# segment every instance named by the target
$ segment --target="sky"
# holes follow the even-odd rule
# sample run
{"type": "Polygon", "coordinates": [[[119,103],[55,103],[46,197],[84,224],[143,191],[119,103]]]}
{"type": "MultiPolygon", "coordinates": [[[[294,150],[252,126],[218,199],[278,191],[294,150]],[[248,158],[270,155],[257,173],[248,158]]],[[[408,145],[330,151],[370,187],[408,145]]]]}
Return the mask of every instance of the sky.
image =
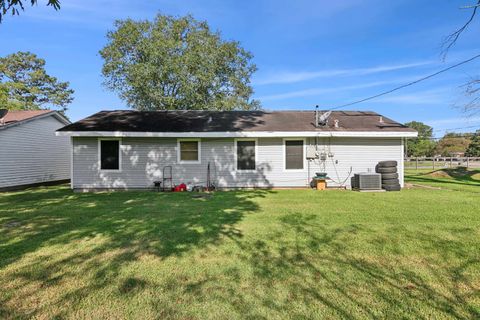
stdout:
{"type": "MultiPolygon", "coordinates": [[[[467,21],[472,11],[460,7],[473,4],[474,0],[399,0],[391,1],[369,0],[315,1],[299,0],[291,1],[273,0],[241,1],[211,0],[205,1],[183,0],[155,0],[143,1],[121,0],[61,0],[61,10],[57,11],[45,6],[46,0],[38,0],[39,4],[33,7],[27,6],[20,16],[5,16],[0,26],[0,57],[19,51],[30,51],[45,59],[47,72],[63,81],[69,81],[75,91],[74,100],[66,114],[75,121],[101,110],[127,109],[126,104],[102,85],[102,60],[98,53],[106,43],[106,33],[113,28],[114,20],[129,18],[140,20],[151,19],[158,13],[180,16],[191,14],[198,20],[205,20],[227,40],[235,40],[254,55],[253,62],[259,67],[252,79],[255,96],[266,110],[314,110],[315,104],[324,110],[370,96],[417,79],[480,53],[480,15],[464,33],[444,60],[440,54],[442,39],[467,21]]],[[[429,80],[374,100],[348,107],[344,110],[368,110],[375,111],[400,122],[421,121],[433,126],[435,136],[441,136],[446,130],[462,132],[475,130],[467,127],[480,126],[480,115],[467,117],[459,108],[465,100],[462,90],[465,83],[473,77],[480,76],[480,58],[467,64],[429,80]]]]}

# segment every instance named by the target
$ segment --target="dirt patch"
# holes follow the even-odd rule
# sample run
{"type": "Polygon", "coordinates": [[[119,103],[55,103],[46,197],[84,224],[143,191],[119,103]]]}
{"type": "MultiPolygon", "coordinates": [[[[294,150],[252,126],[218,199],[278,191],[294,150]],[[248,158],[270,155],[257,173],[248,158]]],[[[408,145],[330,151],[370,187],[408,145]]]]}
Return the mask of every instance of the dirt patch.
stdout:
{"type": "Polygon", "coordinates": [[[439,170],[426,174],[428,176],[438,178],[451,178],[451,177],[447,172],[442,169],[443,170],[439,170]]]}
{"type": "Polygon", "coordinates": [[[480,182],[480,173],[476,173],[472,175],[471,174],[471,178],[475,180],[479,180],[480,182]]]}
{"type": "Polygon", "coordinates": [[[8,228],[12,228],[19,227],[21,224],[21,222],[19,221],[12,220],[14,221],[10,221],[4,224],[4,227],[8,228]]]}
{"type": "Polygon", "coordinates": [[[443,188],[430,186],[428,185],[414,184],[410,183],[406,183],[404,187],[406,189],[424,189],[439,190],[443,190],[441,189],[443,188]]]}
{"type": "Polygon", "coordinates": [[[204,193],[200,193],[192,195],[192,198],[201,198],[210,199],[212,196],[212,194],[204,193]]]}
{"type": "Polygon", "coordinates": [[[440,178],[462,178],[471,177],[474,179],[480,179],[480,174],[477,173],[477,171],[471,171],[464,167],[459,167],[457,168],[447,169],[443,169],[437,170],[427,174],[426,175],[431,177],[440,178]]]}

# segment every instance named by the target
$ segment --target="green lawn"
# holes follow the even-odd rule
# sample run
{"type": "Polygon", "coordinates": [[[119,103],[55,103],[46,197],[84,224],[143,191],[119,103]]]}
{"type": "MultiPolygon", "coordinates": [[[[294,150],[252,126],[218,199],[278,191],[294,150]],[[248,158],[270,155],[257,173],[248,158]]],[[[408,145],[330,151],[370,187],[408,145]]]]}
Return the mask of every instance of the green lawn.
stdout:
{"type": "MultiPolygon", "coordinates": [[[[480,318],[480,185],[453,178],[439,178],[432,182],[444,190],[412,189],[388,193],[362,193],[347,191],[286,190],[218,192],[209,197],[195,198],[189,193],[124,192],[88,194],[72,193],[66,186],[41,188],[0,194],[0,318],[69,318],[116,319],[120,318],[165,319],[214,319],[356,318],[406,318],[417,319],[480,318]]],[[[413,183],[428,184],[429,176],[424,173],[407,176],[413,183]]]]}
{"type": "Polygon", "coordinates": [[[429,169],[413,170],[407,170],[405,175],[406,177],[406,181],[415,185],[423,185],[432,186],[437,188],[478,193],[480,193],[480,169],[472,169],[468,170],[462,167],[457,168],[433,170],[429,169]]]}

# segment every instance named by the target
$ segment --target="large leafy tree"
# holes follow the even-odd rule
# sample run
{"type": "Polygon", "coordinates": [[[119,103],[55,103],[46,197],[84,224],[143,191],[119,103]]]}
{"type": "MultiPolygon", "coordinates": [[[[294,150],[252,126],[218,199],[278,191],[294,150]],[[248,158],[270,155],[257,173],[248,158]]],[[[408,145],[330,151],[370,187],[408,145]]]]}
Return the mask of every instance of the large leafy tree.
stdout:
{"type": "MultiPolygon", "coordinates": [[[[38,0],[0,0],[0,22],[2,22],[3,16],[8,13],[10,13],[13,15],[19,15],[20,11],[23,11],[25,8],[25,3],[30,3],[33,7],[33,5],[37,4],[38,0]]],[[[60,9],[60,1],[58,0],[49,0],[45,2],[47,2],[47,6],[51,6],[56,10],[60,9]]]]}
{"type": "Polygon", "coordinates": [[[116,21],[114,30],[107,34],[108,44],[99,52],[104,59],[103,72],[106,87],[116,92],[130,107],[141,110],[174,109],[194,109],[213,110],[256,109],[260,107],[259,102],[250,98],[253,92],[249,79],[257,67],[251,62],[252,54],[241,47],[237,41],[224,41],[218,32],[213,32],[205,22],[197,21],[191,16],[177,18],[160,14],[152,21],[135,21],[130,19],[116,21]]]}
{"type": "Polygon", "coordinates": [[[471,157],[480,157],[480,130],[477,130],[472,137],[471,141],[466,150],[465,155],[471,157]]]}
{"type": "Polygon", "coordinates": [[[5,107],[11,110],[33,110],[47,108],[55,108],[65,112],[69,103],[73,102],[73,90],[69,88],[69,82],[61,82],[56,78],[47,74],[45,68],[45,60],[38,58],[35,54],[28,52],[18,52],[0,58],[0,100],[5,107]]]}
{"type": "Polygon", "coordinates": [[[407,140],[407,156],[412,156],[416,157],[423,156],[433,156],[434,154],[436,143],[432,140],[433,132],[433,128],[421,122],[413,121],[404,124],[418,131],[418,137],[407,140]]]}

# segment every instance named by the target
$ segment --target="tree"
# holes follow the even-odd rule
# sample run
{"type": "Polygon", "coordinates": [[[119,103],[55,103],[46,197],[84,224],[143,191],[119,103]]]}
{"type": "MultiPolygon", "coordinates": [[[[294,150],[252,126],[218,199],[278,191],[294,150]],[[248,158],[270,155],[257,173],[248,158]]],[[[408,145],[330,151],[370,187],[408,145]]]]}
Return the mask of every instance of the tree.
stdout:
{"type": "Polygon", "coordinates": [[[416,130],[419,133],[417,138],[408,139],[407,144],[407,151],[406,149],[407,156],[412,156],[416,157],[423,156],[433,156],[435,148],[435,143],[432,139],[433,132],[433,128],[421,122],[411,121],[412,122],[405,123],[405,125],[416,130]]]}
{"type": "Polygon", "coordinates": [[[45,68],[45,60],[38,58],[35,54],[28,52],[18,52],[0,58],[0,99],[9,110],[33,110],[47,108],[56,108],[63,112],[67,109],[67,105],[73,101],[73,90],[69,88],[69,82],[61,82],[46,73],[45,68]]]}
{"type": "MultiPolygon", "coordinates": [[[[23,0],[0,0],[0,23],[2,22],[3,16],[9,12],[13,15],[19,15],[20,11],[20,10],[24,11],[24,5],[23,0]]],[[[60,0],[48,0],[47,5],[48,6],[52,6],[55,10],[59,10],[60,8],[60,0]]],[[[37,4],[38,0],[27,0],[26,3],[30,2],[32,6],[36,4],[37,4]]]]}
{"type": "Polygon", "coordinates": [[[100,52],[104,60],[102,72],[105,78],[104,85],[117,93],[130,107],[141,110],[174,109],[196,109],[211,110],[256,109],[260,108],[259,101],[249,99],[254,92],[250,84],[250,78],[257,67],[251,62],[252,54],[240,47],[239,42],[222,40],[219,32],[212,32],[206,22],[198,22],[191,16],[176,18],[159,14],[153,21],[119,20],[115,22],[115,30],[107,33],[108,43],[100,52]]]}
{"type": "Polygon", "coordinates": [[[436,149],[437,154],[444,156],[452,156],[458,153],[465,153],[468,146],[470,144],[471,134],[451,133],[446,133],[438,142],[436,149]]]}
{"type": "MultiPolygon", "coordinates": [[[[480,78],[476,77],[469,80],[463,87],[465,95],[469,101],[464,104],[461,107],[465,113],[472,115],[476,114],[480,112],[480,78]]],[[[442,54],[444,59],[445,59],[450,49],[455,45],[458,40],[460,36],[469,26],[475,18],[478,10],[480,10],[480,0],[477,0],[475,4],[468,6],[463,7],[463,9],[471,10],[471,14],[467,20],[460,28],[456,30],[445,38],[442,45],[442,54]]]]}
{"type": "Polygon", "coordinates": [[[3,106],[7,106],[7,104],[9,104],[8,94],[8,90],[7,90],[6,86],[4,86],[1,82],[0,85],[0,108],[3,108],[3,106]]]}
{"type": "Polygon", "coordinates": [[[473,135],[469,145],[468,146],[466,150],[465,155],[469,157],[480,157],[480,130],[477,130],[473,135]]]}
{"type": "Polygon", "coordinates": [[[448,52],[456,43],[460,36],[468,27],[473,21],[480,7],[480,0],[477,0],[476,4],[469,6],[465,6],[461,8],[464,9],[470,9],[471,13],[469,19],[459,28],[445,38],[442,45],[442,53],[444,57],[445,58],[448,53],[448,52]]]}
{"type": "Polygon", "coordinates": [[[432,138],[433,132],[433,128],[421,122],[415,121],[410,121],[412,122],[405,123],[405,125],[416,130],[418,133],[418,138],[425,138],[429,139],[432,138]]]}

